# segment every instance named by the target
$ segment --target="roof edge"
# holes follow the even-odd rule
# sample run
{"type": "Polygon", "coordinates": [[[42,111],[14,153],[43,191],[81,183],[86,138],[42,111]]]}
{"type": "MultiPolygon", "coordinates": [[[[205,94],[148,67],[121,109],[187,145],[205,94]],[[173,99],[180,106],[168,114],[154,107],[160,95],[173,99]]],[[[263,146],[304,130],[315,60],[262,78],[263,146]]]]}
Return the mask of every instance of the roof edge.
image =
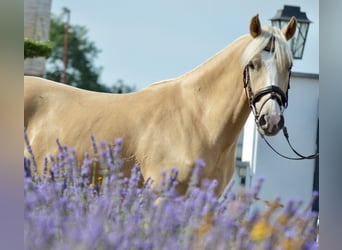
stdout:
{"type": "Polygon", "coordinates": [[[319,74],[315,73],[309,73],[297,72],[293,72],[292,71],[291,76],[296,77],[303,78],[318,79],[319,79],[319,74]]]}

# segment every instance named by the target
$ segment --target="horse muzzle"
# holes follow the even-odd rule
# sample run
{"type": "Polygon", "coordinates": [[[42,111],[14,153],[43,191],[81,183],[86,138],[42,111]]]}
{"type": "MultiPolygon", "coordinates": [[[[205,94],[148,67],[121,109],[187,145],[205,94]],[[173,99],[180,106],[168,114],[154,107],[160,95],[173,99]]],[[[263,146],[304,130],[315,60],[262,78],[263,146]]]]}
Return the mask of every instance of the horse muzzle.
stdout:
{"type": "Polygon", "coordinates": [[[258,121],[259,127],[258,125],[259,131],[260,133],[264,135],[271,136],[275,135],[283,128],[284,124],[284,116],[281,114],[276,114],[270,115],[264,114],[259,117],[258,121]]]}

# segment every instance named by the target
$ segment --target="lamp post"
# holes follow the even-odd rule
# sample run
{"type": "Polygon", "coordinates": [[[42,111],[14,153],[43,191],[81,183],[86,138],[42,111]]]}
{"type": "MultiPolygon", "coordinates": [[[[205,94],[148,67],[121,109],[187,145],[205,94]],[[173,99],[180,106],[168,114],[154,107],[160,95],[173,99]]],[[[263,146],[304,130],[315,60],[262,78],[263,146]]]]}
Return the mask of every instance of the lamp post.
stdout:
{"type": "Polygon", "coordinates": [[[305,12],[300,12],[300,7],[296,6],[284,5],[283,9],[277,11],[276,15],[271,19],[272,25],[277,27],[281,29],[288,23],[292,16],[295,16],[297,20],[297,31],[295,35],[292,39],[290,44],[294,59],[302,59],[306,40],[308,32],[309,26],[311,22],[307,17],[305,12]]]}
{"type": "Polygon", "coordinates": [[[64,83],[66,83],[66,73],[68,58],[68,50],[69,32],[70,12],[70,11],[68,8],[64,7],[63,8],[62,10],[65,15],[66,13],[67,19],[65,25],[64,42],[64,46],[63,61],[64,65],[62,74],[61,78],[61,82],[64,83]]]}

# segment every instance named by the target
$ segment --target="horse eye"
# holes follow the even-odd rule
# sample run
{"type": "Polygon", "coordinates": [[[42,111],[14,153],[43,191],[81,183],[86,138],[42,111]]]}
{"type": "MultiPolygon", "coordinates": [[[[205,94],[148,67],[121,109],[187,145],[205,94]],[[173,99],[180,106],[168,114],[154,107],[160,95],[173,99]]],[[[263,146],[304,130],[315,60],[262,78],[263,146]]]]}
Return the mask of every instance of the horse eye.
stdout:
{"type": "Polygon", "coordinates": [[[255,68],[255,64],[253,62],[249,62],[249,64],[248,65],[250,69],[254,70],[255,68]]]}

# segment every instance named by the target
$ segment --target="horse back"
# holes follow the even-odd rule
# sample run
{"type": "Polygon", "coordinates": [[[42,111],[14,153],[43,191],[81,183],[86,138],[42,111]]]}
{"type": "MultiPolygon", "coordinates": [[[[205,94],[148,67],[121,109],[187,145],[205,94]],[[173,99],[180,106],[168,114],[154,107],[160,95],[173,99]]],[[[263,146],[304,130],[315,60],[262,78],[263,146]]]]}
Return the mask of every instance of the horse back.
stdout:
{"type": "Polygon", "coordinates": [[[58,86],[61,85],[42,78],[30,76],[24,76],[24,125],[27,129],[31,120],[38,115],[38,113],[49,108],[49,104],[48,102],[52,93],[56,94],[61,91],[62,86],[58,86]]]}

